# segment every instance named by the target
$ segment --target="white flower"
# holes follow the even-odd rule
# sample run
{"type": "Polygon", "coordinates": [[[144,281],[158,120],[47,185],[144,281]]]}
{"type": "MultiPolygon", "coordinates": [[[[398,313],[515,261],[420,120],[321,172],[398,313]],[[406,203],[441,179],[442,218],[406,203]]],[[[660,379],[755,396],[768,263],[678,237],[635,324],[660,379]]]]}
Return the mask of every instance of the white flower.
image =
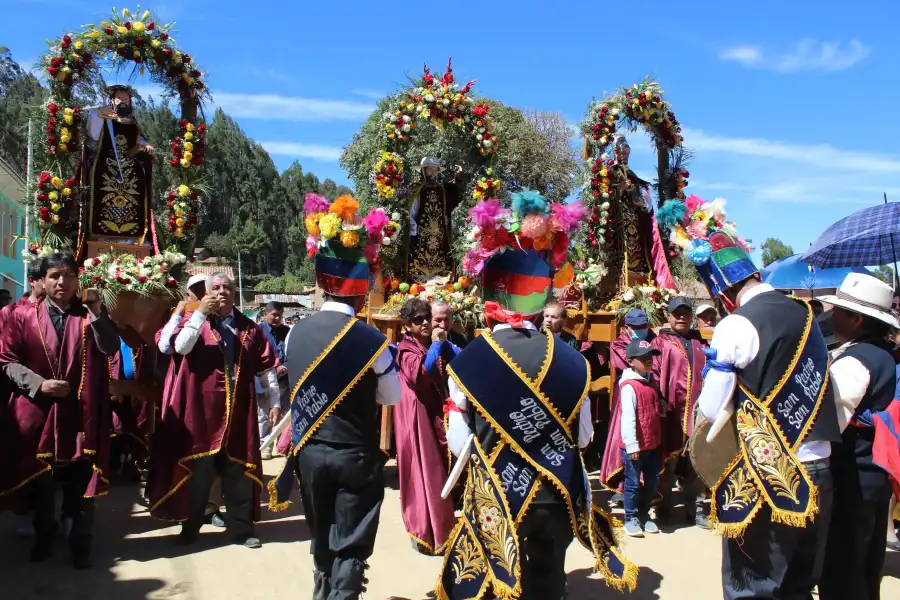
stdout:
{"type": "Polygon", "coordinates": [[[429,103],[434,101],[434,97],[432,94],[428,94],[423,98],[429,103]]]}
{"type": "Polygon", "coordinates": [[[118,265],[114,264],[110,264],[107,269],[107,273],[110,278],[114,278],[116,273],[119,269],[118,265]]]}
{"type": "Polygon", "coordinates": [[[627,302],[633,301],[634,297],[634,293],[632,289],[628,289],[623,296],[623,300],[627,302]]]}
{"type": "Polygon", "coordinates": [[[605,145],[607,142],[607,138],[608,137],[604,136],[599,139],[599,141],[600,143],[605,145]]]}
{"type": "Polygon", "coordinates": [[[405,122],[409,122],[411,119],[409,115],[405,115],[404,113],[403,117],[403,121],[405,122]]]}
{"type": "Polygon", "coordinates": [[[478,141],[482,141],[483,139],[483,135],[477,133],[476,138],[478,141]]]}
{"type": "Polygon", "coordinates": [[[391,238],[387,237],[384,237],[382,241],[382,244],[385,246],[390,246],[392,241],[391,238]]]}
{"type": "Polygon", "coordinates": [[[619,115],[620,112],[618,108],[614,108],[611,112],[612,115],[615,116],[619,115]]]}
{"type": "Polygon", "coordinates": [[[404,126],[403,124],[402,130],[406,133],[408,133],[411,129],[410,125],[409,124],[405,124],[404,126]]]}
{"type": "Polygon", "coordinates": [[[602,211],[608,211],[610,207],[610,203],[608,202],[603,202],[600,207],[602,211]]]}
{"type": "Polygon", "coordinates": [[[387,111],[382,114],[384,120],[392,120],[393,118],[393,114],[387,111]]]}
{"type": "Polygon", "coordinates": [[[85,269],[89,269],[93,267],[93,259],[88,259],[84,261],[83,265],[85,269]]]}
{"type": "Polygon", "coordinates": [[[601,159],[604,160],[604,161],[609,159],[609,154],[605,152],[601,154],[601,159]]]}
{"type": "Polygon", "coordinates": [[[606,192],[605,191],[602,195],[602,196],[604,199],[608,199],[609,198],[609,194],[606,192]]]}
{"type": "Polygon", "coordinates": [[[400,213],[398,212],[393,212],[390,219],[396,222],[399,222],[401,218],[402,218],[400,213]]]}
{"type": "Polygon", "coordinates": [[[474,242],[476,238],[476,236],[479,232],[481,230],[477,227],[474,227],[468,232],[466,236],[466,240],[469,242],[474,242]]]}
{"type": "Polygon", "coordinates": [[[492,145],[492,144],[491,140],[485,140],[484,139],[483,144],[485,147],[491,147],[492,145]]]}
{"type": "Polygon", "coordinates": [[[449,106],[450,104],[450,100],[448,99],[444,99],[443,101],[443,105],[445,106],[449,106]]]}

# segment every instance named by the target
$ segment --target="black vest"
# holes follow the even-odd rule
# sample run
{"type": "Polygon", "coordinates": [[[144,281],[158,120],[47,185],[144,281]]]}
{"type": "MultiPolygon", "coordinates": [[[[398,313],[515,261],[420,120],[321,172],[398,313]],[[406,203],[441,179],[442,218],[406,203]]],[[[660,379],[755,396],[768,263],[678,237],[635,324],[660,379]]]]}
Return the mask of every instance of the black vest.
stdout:
{"type": "MultiPolygon", "coordinates": [[[[756,357],[743,369],[738,372],[739,381],[757,398],[763,398],[774,389],[784,374],[784,370],[791,362],[800,344],[804,330],[807,311],[803,304],[776,291],[762,293],[754,297],[745,305],[740,307],[733,313],[749,320],[759,335],[759,351],[756,357]]],[[[832,389],[830,384],[822,399],[822,404],[815,422],[804,442],[820,441],[841,442],[841,436],[832,389]]],[[[814,319],[810,336],[822,336],[817,323],[814,319]]]]}
{"type": "MultiPolygon", "coordinates": [[[[539,332],[526,329],[505,329],[492,334],[494,339],[529,378],[537,378],[547,352],[547,336],[539,332]]],[[[490,454],[500,439],[500,437],[491,425],[481,416],[470,401],[468,405],[468,416],[476,437],[486,454],[490,454]]],[[[540,477],[541,487],[534,499],[534,503],[564,503],[562,497],[552,484],[540,477]]],[[[576,351],[572,350],[573,360],[585,360],[576,351]]],[[[573,435],[577,444],[578,422],[576,418],[573,435]]],[[[547,399],[553,404],[553,398],[547,399]]]]}
{"type": "MultiPolygon", "coordinates": [[[[839,358],[854,357],[869,370],[870,380],[866,393],[856,410],[856,416],[867,410],[874,412],[885,410],[894,399],[896,384],[896,363],[890,352],[885,348],[870,342],[862,342],[849,347],[839,358]]],[[[848,425],[842,436],[845,446],[845,450],[854,454],[857,464],[862,465],[872,465],[872,448],[874,440],[874,428],[867,427],[863,428],[848,425]]]]}
{"type": "MultiPolygon", "coordinates": [[[[370,368],[312,436],[309,443],[323,443],[339,446],[362,446],[377,449],[379,445],[378,430],[378,407],[375,399],[378,378],[370,368]]],[[[286,350],[290,385],[292,391],[303,374],[298,365],[310,364],[328,345],[352,318],[338,311],[321,311],[297,323],[290,336],[286,350]]]]}

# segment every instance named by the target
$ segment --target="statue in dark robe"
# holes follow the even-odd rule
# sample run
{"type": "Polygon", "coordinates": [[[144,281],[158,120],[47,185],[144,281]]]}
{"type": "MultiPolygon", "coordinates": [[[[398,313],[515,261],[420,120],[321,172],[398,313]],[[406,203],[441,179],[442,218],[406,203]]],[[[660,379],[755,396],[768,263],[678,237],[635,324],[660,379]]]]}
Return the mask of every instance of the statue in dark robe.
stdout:
{"type": "Polygon", "coordinates": [[[634,275],[635,283],[646,283],[652,277],[651,242],[651,227],[648,211],[650,202],[649,183],[637,176],[629,167],[630,148],[624,136],[617,136],[614,145],[616,163],[612,168],[615,173],[614,180],[619,182],[617,186],[617,205],[619,232],[621,246],[620,251],[625,251],[622,260],[627,261],[626,267],[630,274],[634,275]]]}
{"type": "Polygon", "coordinates": [[[444,177],[444,170],[439,160],[429,157],[424,157],[421,164],[422,183],[419,188],[414,190],[411,212],[410,240],[408,260],[408,274],[410,281],[422,283],[436,276],[445,276],[452,273],[454,266],[451,251],[452,246],[451,215],[459,200],[459,190],[451,178],[444,177]]]}
{"type": "Polygon", "coordinates": [[[87,235],[87,239],[142,244],[149,229],[152,170],[152,148],[143,137],[139,126],[132,112],[132,90],[125,86],[113,86],[107,89],[110,105],[90,110],[87,119],[81,166],[82,183],[87,189],[87,205],[83,216],[82,229],[87,235]]]}

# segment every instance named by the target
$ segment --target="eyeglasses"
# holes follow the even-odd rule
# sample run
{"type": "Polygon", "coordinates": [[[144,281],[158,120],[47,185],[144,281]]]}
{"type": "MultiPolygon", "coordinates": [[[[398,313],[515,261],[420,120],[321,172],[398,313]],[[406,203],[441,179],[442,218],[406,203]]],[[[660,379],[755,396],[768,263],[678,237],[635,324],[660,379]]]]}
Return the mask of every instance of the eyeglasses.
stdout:
{"type": "Polygon", "coordinates": [[[419,314],[421,315],[417,315],[411,319],[411,323],[417,325],[421,325],[427,321],[432,320],[430,315],[419,314]]]}

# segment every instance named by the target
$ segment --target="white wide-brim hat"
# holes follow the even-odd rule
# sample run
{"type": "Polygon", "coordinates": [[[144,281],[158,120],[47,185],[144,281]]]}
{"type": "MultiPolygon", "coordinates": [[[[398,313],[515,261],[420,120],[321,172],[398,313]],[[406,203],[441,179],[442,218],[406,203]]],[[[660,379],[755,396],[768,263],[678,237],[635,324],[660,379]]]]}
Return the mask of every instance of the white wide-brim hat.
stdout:
{"type": "Polygon", "coordinates": [[[200,283],[206,283],[208,279],[208,275],[202,274],[198,274],[190,277],[187,284],[187,288],[191,288],[200,283]]]}
{"type": "Polygon", "coordinates": [[[441,160],[433,157],[426,156],[422,158],[420,165],[420,169],[424,169],[426,167],[437,167],[440,171],[444,171],[445,169],[441,160]]]}
{"type": "Polygon", "coordinates": [[[828,295],[818,298],[821,302],[830,304],[852,312],[878,319],[894,328],[900,329],[900,323],[892,311],[893,290],[890,286],[873,276],[860,273],[849,273],[835,295],[828,295]]]}

